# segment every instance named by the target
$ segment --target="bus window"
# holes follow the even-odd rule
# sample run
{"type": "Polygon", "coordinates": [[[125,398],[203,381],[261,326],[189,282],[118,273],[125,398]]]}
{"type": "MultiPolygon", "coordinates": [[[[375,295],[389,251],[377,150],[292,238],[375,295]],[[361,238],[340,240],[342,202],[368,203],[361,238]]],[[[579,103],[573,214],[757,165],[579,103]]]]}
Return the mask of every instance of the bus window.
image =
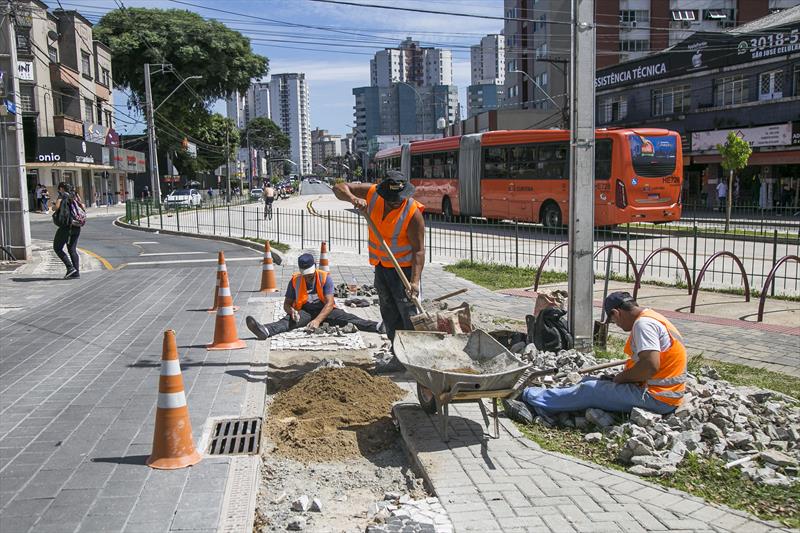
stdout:
{"type": "Polygon", "coordinates": [[[483,151],[483,179],[506,179],[508,176],[508,172],[506,156],[507,149],[504,147],[486,147],[483,151]]]}
{"type": "Polygon", "coordinates": [[[430,179],[433,177],[432,164],[432,158],[431,154],[423,154],[422,159],[423,157],[423,170],[422,177],[425,179],[430,179]]]}
{"type": "Polygon", "coordinates": [[[643,177],[661,177],[670,175],[675,171],[677,154],[676,147],[676,136],[643,136],[632,134],[628,136],[632,161],[635,173],[643,177]]]}
{"type": "Polygon", "coordinates": [[[435,153],[431,154],[432,160],[432,177],[435,179],[441,179],[445,178],[445,171],[444,167],[445,155],[444,153],[435,153]]]}
{"type": "Polygon", "coordinates": [[[567,162],[568,151],[566,143],[554,143],[540,146],[539,151],[539,177],[542,179],[568,179],[567,162]]]}
{"type": "Polygon", "coordinates": [[[445,177],[448,179],[458,179],[458,153],[455,151],[451,151],[446,153],[446,172],[445,177]]]}
{"type": "Polygon", "coordinates": [[[609,139],[601,139],[596,142],[595,151],[595,180],[606,180],[610,179],[611,175],[612,145],[612,141],[609,139]]]}
{"type": "Polygon", "coordinates": [[[511,179],[534,179],[538,178],[536,147],[535,145],[523,145],[510,148],[509,174],[511,179]]]}
{"type": "Polygon", "coordinates": [[[419,154],[411,156],[411,171],[412,177],[418,179],[423,177],[423,155],[419,154]]]}

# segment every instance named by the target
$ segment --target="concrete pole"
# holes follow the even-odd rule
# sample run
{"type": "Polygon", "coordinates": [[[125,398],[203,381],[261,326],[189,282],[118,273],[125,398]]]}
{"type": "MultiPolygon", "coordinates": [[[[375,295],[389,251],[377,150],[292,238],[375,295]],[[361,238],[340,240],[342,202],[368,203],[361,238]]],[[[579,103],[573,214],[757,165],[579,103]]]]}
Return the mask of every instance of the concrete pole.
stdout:
{"type": "MultiPolygon", "coordinates": [[[[13,102],[17,107],[13,114],[5,110],[5,106],[0,106],[0,244],[18,260],[28,260],[32,258],[29,214],[28,209],[28,192],[25,171],[25,159],[22,122],[19,93],[19,83],[16,77],[17,67],[16,38],[11,18],[12,4],[3,2],[0,7],[0,71],[4,71],[8,77],[7,87],[11,93],[4,98],[13,102]]],[[[0,252],[0,259],[11,259],[4,253],[0,252]]]]}
{"type": "Polygon", "coordinates": [[[229,131],[230,125],[228,121],[226,121],[226,199],[228,204],[231,200],[231,159],[229,137],[229,131]]]}
{"type": "Polygon", "coordinates": [[[151,88],[151,82],[150,63],[144,63],[144,76],[146,103],[147,129],[150,166],[151,189],[153,197],[160,205],[161,199],[161,193],[157,153],[157,144],[155,131],[153,98],[151,88]]]}
{"type": "Polygon", "coordinates": [[[594,218],[594,156],[595,134],[594,117],[595,95],[594,91],[595,53],[594,0],[572,0],[570,100],[571,119],[570,130],[570,186],[569,209],[569,324],[577,350],[586,351],[592,350],[593,322],[593,240],[594,218]]]}

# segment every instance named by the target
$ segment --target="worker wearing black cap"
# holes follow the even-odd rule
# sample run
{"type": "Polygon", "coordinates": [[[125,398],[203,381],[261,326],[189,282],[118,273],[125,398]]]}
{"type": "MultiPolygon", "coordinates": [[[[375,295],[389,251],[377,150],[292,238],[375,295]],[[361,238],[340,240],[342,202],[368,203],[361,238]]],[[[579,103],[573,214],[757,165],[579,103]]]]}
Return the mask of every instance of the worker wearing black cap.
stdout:
{"type": "Polygon", "coordinates": [[[670,413],[682,403],[687,375],[687,353],[680,333],[664,316],[650,309],[640,307],[629,293],[618,291],[608,295],[604,302],[604,309],[607,321],[614,323],[630,334],[624,350],[628,356],[624,370],[608,381],[589,375],[582,382],[570,387],[545,389],[540,387],[527,387],[522,395],[523,402],[512,400],[505,403],[506,412],[511,418],[521,422],[532,422],[535,413],[546,417],[554,413],[585,410],[592,407],[614,412],[630,412],[635,406],[660,414],[670,413]]]}
{"type": "Polygon", "coordinates": [[[310,332],[314,332],[324,321],[334,326],[344,326],[350,323],[362,331],[383,333],[384,329],[379,323],[353,315],[335,307],[334,294],[334,284],[330,273],[318,269],[312,254],[304,253],[298,257],[299,272],[294,273],[285,293],[284,306],[286,316],[275,322],[263,325],[251,316],[246,316],[246,326],[260,340],[304,326],[310,332]]]}
{"type": "Polygon", "coordinates": [[[372,220],[380,235],[375,235],[371,228],[369,236],[369,262],[375,269],[374,284],[379,296],[381,315],[389,338],[393,341],[396,330],[414,330],[411,318],[417,312],[412,297],[419,297],[421,276],[425,261],[423,205],[412,198],[415,188],[403,173],[390,170],[379,185],[339,183],[334,188],[334,194],[341,200],[350,202],[372,220]],[[411,291],[406,290],[388,255],[380,243],[380,238],[386,242],[411,285],[411,291]]]}

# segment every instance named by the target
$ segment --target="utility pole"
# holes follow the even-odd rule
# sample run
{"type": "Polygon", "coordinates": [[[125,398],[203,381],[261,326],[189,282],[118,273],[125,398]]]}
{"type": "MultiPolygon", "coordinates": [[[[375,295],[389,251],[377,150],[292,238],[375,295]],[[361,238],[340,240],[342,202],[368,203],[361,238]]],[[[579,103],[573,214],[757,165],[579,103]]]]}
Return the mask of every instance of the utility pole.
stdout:
{"type": "Polygon", "coordinates": [[[229,138],[229,131],[230,125],[229,121],[226,121],[226,169],[227,167],[226,176],[226,198],[228,203],[230,203],[231,197],[231,154],[229,138]]]}
{"type": "Polygon", "coordinates": [[[149,151],[151,188],[153,197],[160,205],[161,197],[161,193],[157,155],[157,145],[154,121],[154,109],[152,92],[151,87],[151,74],[150,70],[151,64],[145,62],[144,67],[144,76],[146,105],[147,125],[148,147],[149,151]]]}
{"type": "Polygon", "coordinates": [[[27,206],[28,194],[25,172],[25,159],[22,122],[19,93],[19,83],[17,77],[17,58],[13,8],[11,2],[2,2],[0,8],[0,72],[6,72],[6,80],[0,80],[0,160],[0,245],[2,249],[0,257],[4,259],[31,260],[31,243],[29,215],[27,206]]]}
{"type": "Polygon", "coordinates": [[[571,19],[570,128],[570,184],[569,207],[569,260],[568,264],[569,280],[569,326],[575,342],[575,349],[582,351],[591,351],[593,343],[593,279],[594,181],[594,157],[595,135],[594,117],[595,95],[594,91],[595,53],[594,0],[572,0],[571,19]]]}

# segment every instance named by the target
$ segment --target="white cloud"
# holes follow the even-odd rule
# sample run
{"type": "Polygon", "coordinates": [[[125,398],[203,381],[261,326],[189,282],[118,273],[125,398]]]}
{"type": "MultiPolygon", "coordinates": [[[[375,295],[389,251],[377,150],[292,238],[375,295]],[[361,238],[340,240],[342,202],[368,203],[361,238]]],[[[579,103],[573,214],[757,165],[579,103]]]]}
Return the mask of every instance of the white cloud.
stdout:
{"type": "Polygon", "coordinates": [[[270,62],[270,73],[300,72],[305,73],[307,79],[312,82],[349,82],[365,85],[369,84],[369,58],[353,62],[323,62],[291,61],[284,59],[277,59],[270,62]]]}

